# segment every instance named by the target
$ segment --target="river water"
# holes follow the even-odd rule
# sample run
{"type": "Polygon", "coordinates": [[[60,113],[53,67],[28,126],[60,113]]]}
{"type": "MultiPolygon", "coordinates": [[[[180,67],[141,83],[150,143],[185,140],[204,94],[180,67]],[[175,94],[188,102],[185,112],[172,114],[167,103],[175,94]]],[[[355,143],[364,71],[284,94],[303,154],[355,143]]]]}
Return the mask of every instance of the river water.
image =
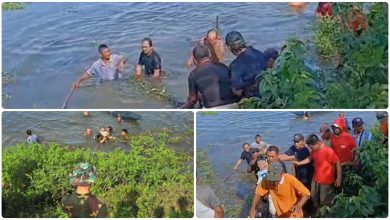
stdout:
{"type": "MultiPolygon", "coordinates": [[[[312,113],[312,118],[308,120],[304,120],[291,112],[220,112],[216,115],[202,115],[200,111],[197,115],[197,141],[196,143],[197,149],[206,152],[215,172],[215,185],[212,186],[224,204],[226,209],[230,210],[228,217],[248,217],[248,207],[241,207],[248,204],[244,201],[254,190],[256,179],[253,174],[246,174],[246,162],[242,162],[239,173],[233,173],[224,183],[223,181],[231,172],[234,164],[240,157],[242,150],[241,144],[245,142],[253,143],[255,139],[255,134],[260,134],[265,142],[278,146],[283,152],[292,145],[292,138],[295,133],[300,133],[306,136],[312,133],[319,133],[319,128],[322,123],[326,123],[331,124],[338,116],[338,112],[318,112],[312,113]]],[[[376,121],[375,112],[346,112],[345,115],[351,127],[351,122],[354,117],[361,117],[365,123],[366,129],[375,126],[376,121]]]]}
{"type": "MultiPolygon", "coordinates": [[[[310,3],[305,11],[300,14],[294,12],[284,3],[30,3],[23,10],[3,11],[2,35],[3,41],[3,71],[15,73],[15,80],[3,90],[12,97],[5,104],[5,108],[60,108],[73,81],[77,79],[85,68],[98,58],[97,46],[102,43],[108,44],[114,52],[127,55],[126,75],[133,75],[134,66],[138,60],[140,49],[139,43],[142,38],[149,37],[153,39],[156,51],[161,55],[163,68],[168,74],[165,80],[166,89],[173,95],[175,100],[184,100],[188,93],[187,78],[190,71],[184,66],[193,43],[214,26],[216,16],[220,16],[219,25],[223,35],[232,30],[240,31],[248,43],[261,50],[271,47],[281,47],[284,40],[290,37],[298,37],[304,40],[311,34],[307,25],[314,17],[314,11],[317,3],[310,3]]],[[[125,81],[117,81],[79,89],[72,97],[69,108],[172,108],[171,104],[149,96],[141,89],[125,81]]],[[[227,51],[226,64],[230,63],[233,57],[231,53],[227,51]]]]}
{"type": "MultiPolygon", "coordinates": [[[[176,150],[185,151],[193,155],[193,135],[186,134],[186,132],[193,130],[193,112],[135,112],[143,117],[139,120],[135,121],[125,121],[120,124],[117,123],[117,119],[108,112],[89,112],[89,117],[84,117],[82,112],[3,112],[2,147],[8,147],[18,143],[25,143],[27,138],[26,133],[26,129],[31,129],[33,133],[43,138],[45,143],[53,141],[70,145],[97,146],[94,140],[87,139],[84,134],[86,128],[90,127],[94,136],[101,126],[107,127],[112,125],[114,137],[118,135],[122,129],[126,128],[130,134],[139,134],[147,131],[159,129],[167,129],[177,135],[183,137],[183,142],[171,147],[176,150]]],[[[99,150],[108,151],[112,150],[118,146],[125,150],[129,149],[129,144],[119,141],[114,144],[109,142],[104,145],[99,145],[99,150]]]]}

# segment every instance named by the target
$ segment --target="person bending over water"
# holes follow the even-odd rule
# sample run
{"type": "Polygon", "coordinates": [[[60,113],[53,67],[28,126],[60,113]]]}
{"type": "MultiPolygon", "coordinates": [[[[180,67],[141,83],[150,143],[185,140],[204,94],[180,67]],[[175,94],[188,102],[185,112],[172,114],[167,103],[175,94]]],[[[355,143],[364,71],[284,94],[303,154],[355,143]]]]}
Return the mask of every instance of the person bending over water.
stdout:
{"type": "Polygon", "coordinates": [[[150,76],[152,74],[153,78],[157,78],[161,76],[161,59],[159,55],[154,49],[152,40],[149,38],[145,38],[141,41],[141,45],[142,51],[139,57],[138,63],[136,66],[136,77],[141,77],[142,73],[142,66],[144,66],[144,71],[145,75],[150,76]]]}
{"type": "Polygon", "coordinates": [[[94,62],[78,80],[73,84],[73,88],[78,88],[81,82],[88,79],[92,77],[97,77],[101,80],[112,80],[123,77],[122,73],[123,73],[125,65],[125,57],[121,55],[112,54],[108,46],[104,44],[98,46],[98,51],[100,55],[100,59],[94,62]]]}

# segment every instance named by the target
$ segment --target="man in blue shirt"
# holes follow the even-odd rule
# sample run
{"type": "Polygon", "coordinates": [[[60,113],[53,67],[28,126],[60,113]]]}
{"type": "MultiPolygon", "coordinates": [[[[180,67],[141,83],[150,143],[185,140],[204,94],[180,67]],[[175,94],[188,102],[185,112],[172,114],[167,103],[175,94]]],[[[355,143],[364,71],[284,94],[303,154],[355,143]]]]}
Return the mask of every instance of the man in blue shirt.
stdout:
{"type": "Polygon", "coordinates": [[[367,142],[371,141],[372,137],[372,135],[369,131],[364,129],[363,125],[364,125],[363,119],[359,117],[352,119],[352,124],[353,130],[351,133],[351,134],[355,140],[356,144],[357,147],[361,147],[365,142],[367,142]]]}
{"type": "Polygon", "coordinates": [[[256,84],[256,78],[261,72],[267,68],[267,63],[266,59],[263,54],[259,51],[255,49],[250,46],[247,46],[240,32],[232,31],[226,35],[226,43],[229,49],[236,57],[236,58],[229,66],[232,83],[233,90],[238,97],[243,98],[247,98],[259,95],[258,90],[256,84]]]}
{"type": "MultiPolygon", "coordinates": [[[[305,143],[304,138],[302,134],[295,134],[293,139],[294,143],[294,145],[292,146],[286,151],[284,155],[280,155],[278,159],[285,160],[292,160],[301,161],[309,157],[310,157],[310,151],[305,145],[305,143]]],[[[295,166],[295,167],[296,178],[302,182],[309,190],[311,187],[311,182],[314,172],[314,168],[312,163],[311,163],[299,166],[295,166]]]]}

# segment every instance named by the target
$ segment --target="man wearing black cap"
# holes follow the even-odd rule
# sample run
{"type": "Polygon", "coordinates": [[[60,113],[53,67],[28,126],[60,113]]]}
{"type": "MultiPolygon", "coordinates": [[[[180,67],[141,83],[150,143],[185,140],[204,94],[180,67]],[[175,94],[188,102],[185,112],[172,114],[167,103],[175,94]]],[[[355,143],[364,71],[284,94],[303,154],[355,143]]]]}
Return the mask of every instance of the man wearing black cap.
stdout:
{"type": "Polygon", "coordinates": [[[231,88],[231,82],[229,78],[229,69],[224,64],[220,63],[211,62],[210,58],[209,49],[203,45],[199,45],[194,48],[193,52],[194,62],[196,67],[190,74],[188,78],[189,86],[189,94],[186,106],[188,108],[193,108],[195,104],[199,101],[199,93],[202,97],[202,103],[205,108],[238,108],[237,102],[238,100],[231,88]]]}
{"type": "MultiPolygon", "coordinates": [[[[282,160],[301,161],[307,158],[310,158],[310,150],[306,147],[304,139],[304,136],[301,134],[295,134],[293,139],[294,145],[289,148],[285,153],[284,155],[280,155],[278,158],[282,160]]],[[[309,163],[301,166],[295,166],[295,174],[296,178],[302,182],[307,188],[311,188],[311,181],[313,176],[314,170],[313,164],[309,163]]]]}
{"type": "Polygon", "coordinates": [[[365,142],[367,142],[371,141],[372,137],[372,135],[369,131],[364,129],[363,124],[364,126],[364,121],[359,117],[352,119],[352,128],[353,126],[352,136],[355,140],[357,147],[361,147],[365,142]]]}
{"type": "Polygon", "coordinates": [[[255,49],[250,46],[247,46],[240,32],[232,31],[226,35],[226,43],[231,52],[236,56],[236,59],[231,63],[229,67],[232,81],[232,86],[235,94],[241,98],[257,96],[259,95],[258,90],[256,84],[256,78],[261,72],[267,68],[267,63],[266,59],[263,54],[259,51],[255,49]]]}

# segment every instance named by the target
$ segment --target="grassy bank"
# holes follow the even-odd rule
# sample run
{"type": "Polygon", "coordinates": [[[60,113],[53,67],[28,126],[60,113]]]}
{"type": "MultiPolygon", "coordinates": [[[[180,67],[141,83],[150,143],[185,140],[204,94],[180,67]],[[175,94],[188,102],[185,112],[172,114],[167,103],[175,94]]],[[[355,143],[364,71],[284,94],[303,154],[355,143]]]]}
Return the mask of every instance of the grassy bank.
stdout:
{"type": "Polygon", "coordinates": [[[62,196],[74,190],[69,184],[68,175],[72,170],[74,165],[81,161],[87,161],[96,166],[98,178],[92,186],[91,191],[105,202],[109,209],[110,217],[193,217],[193,176],[191,168],[186,164],[191,158],[188,154],[178,153],[166,147],[169,142],[169,133],[160,132],[157,136],[152,136],[147,133],[131,137],[130,143],[131,149],[128,153],[118,150],[110,152],[92,152],[91,150],[79,149],[70,150],[53,143],[47,146],[37,145],[26,146],[22,145],[13,146],[3,150],[2,161],[2,182],[9,184],[8,188],[3,190],[3,197],[6,204],[3,216],[8,217],[64,217],[59,202],[62,196]]]}
{"type": "Polygon", "coordinates": [[[2,9],[5,10],[17,10],[22,9],[24,8],[26,3],[14,2],[5,2],[3,3],[2,4],[2,9]]]}

